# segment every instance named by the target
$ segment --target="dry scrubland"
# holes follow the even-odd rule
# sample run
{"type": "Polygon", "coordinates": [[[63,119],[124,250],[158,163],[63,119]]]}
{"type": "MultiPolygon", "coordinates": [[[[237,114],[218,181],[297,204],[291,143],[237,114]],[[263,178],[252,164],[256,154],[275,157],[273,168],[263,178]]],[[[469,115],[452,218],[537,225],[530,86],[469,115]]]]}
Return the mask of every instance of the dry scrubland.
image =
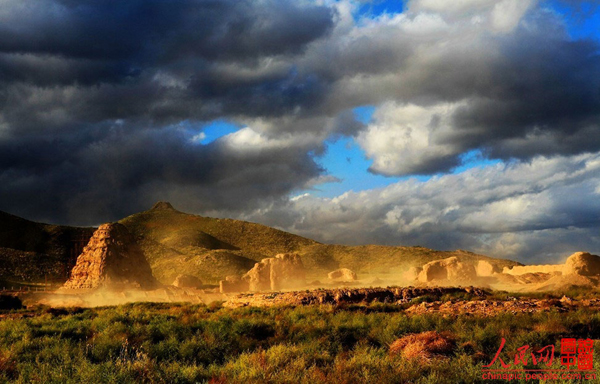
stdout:
{"type": "MultiPolygon", "coordinates": [[[[83,382],[122,383],[240,383],[296,382],[361,383],[466,383],[481,382],[481,367],[492,359],[500,344],[500,336],[507,339],[506,351],[513,351],[525,344],[535,346],[556,345],[557,357],[561,337],[597,338],[600,333],[600,312],[584,308],[564,312],[553,310],[548,312],[513,314],[506,312],[490,317],[462,314],[455,316],[432,314],[410,315],[405,309],[429,300],[425,295],[403,305],[377,303],[366,305],[352,304],[227,308],[216,302],[210,305],[136,303],[115,307],[54,309],[42,307],[0,312],[0,382],[79,383],[83,382]],[[423,346],[418,340],[428,340],[431,347],[423,346]]],[[[444,301],[482,300],[462,294],[443,296],[444,301]]],[[[571,292],[571,296],[597,296],[588,292],[571,292]]],[[[507,299],[506,293],[496,293],[490,299],[507,299]]],[[[553,368],[561,368],[557,358],[553,368]]],[[[596,352],[595,361],[600,363],[600,356],[596,352]]]]}

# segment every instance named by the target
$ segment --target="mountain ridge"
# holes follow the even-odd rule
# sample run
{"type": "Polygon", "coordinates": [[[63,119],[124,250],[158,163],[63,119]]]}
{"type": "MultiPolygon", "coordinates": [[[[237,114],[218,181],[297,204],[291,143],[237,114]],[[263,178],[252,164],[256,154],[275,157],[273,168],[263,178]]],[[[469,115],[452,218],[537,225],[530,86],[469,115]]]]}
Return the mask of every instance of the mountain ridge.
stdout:
{"type": "MultiPolygon", "coordinates": [[[[215,284],[226,276],[243,274],[260,260],[281,253],[298,252],[309,272],[309,277],[315,279],[325,278],[327,272],[342,267],[349,268],[363,276],[400,275],[411,267],[420,266],[430,261],[456,256],[463,261],[475,263],[479,260],[489,261],[501,268],[521,264],[510,260],[498,259],[463,250],[449,251],[439,251],[417,246],[354,245],[326,244],[261,224],[232,219],[207,217],[178,211],[170,203],[162,201],[155,204],[151,209],[128,216],[117,221],[127,227],[139,244],[152,267],[153,273],[162,283],[169,284],[181,273],[191,274],[210,284],[215,284]]],[[[39,281],[50,276],[57,281],[66,280],[65,270],[70,271],[76,260],[77,241],[84,242],[91,237],[94,228],[61,226],[38,223],[0,211],[0,261],[4,261],[5,268],[0,268],[0,279],[9,280],[39,281]],[[32,262],[42,266],[29,270],[32,262]]]]}

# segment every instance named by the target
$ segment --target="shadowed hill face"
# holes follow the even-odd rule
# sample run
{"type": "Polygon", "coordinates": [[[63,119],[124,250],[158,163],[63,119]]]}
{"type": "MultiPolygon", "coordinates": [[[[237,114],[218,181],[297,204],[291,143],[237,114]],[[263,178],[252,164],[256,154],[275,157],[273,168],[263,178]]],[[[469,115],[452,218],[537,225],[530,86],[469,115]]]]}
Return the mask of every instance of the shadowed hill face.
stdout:
{"type": "Polygon", "coordinates": [[[94,229],[52,225],[34,222],[0,211],[0,279],[5,280],[9,283],[20,281],[43,281],[48,280],[60,283],[64,282],[78,255],[92,235],[94,229]]]}

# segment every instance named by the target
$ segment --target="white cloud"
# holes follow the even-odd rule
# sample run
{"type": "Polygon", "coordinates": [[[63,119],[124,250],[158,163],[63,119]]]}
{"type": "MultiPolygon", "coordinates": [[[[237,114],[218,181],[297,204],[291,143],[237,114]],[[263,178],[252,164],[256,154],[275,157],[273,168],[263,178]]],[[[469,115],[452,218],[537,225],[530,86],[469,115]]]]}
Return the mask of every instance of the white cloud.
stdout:
{"type": "Polygon", "coordinates": [[[518,24],[527,11],[537,2],[534,0],[503,0],[495,5],[491,15],[493,28],[497,31],[505,33],[512,31],[518,24]]]}
{"type": "Polygon", "coordinates": [[[513,30],[523,18],[528,10],[538,3],[538,0],[457,0],[453,1],[439,0],[414,0],[409,2],[409,9],[414,12],[434,12],[453,20],[474,20],[480,21],[488,20],[488,23],[474,23],[486,27],[492,31],[502,33],[507,33],[513,30]]]}
{"type": "Polygon", "coordinates": [[[297,148],[315,143],[315,138],[309,135],[296,134],[284,134],[271,137],[268,134],[259,132],[250,127],[244,127],[244,128],[220,138],[218,140],[232,150],[242,152],[255,151],[259,151],[267,149],[274,149],[297,148]]]}
{"type": "Polygon", "coordinates": [[[442,0],[414,0],[409,2],[410,9],[414,11],[425,10],[433,11],[445,14],[450,13],[450,14],[465,13],[475,11],[480,11],[484,9],[489,8],[499,1],[497,0],[456,0],[452,1],[442,0]]]}
{"type": "Polygon", "coordinates": [[[456,156],[462,152],[463,148],[456,148],[439,140],[449,134],[451,126],[448,120],[454,111],[464,104],[460,103],[451,104],[446,103],[428,107],[423,107],[411,104],[399,105],[392,103],[387,103],[377,109],[373,116],[373,122],[363,131],[359,133],[357,140],[368,156],[374,160],[371,169],[376,172],[388,175],[418,173],[429,173],[431,169],[426,168],[437,159],[445,160],[449,157],[456,156]]]}
{"type": "MultiPolygon", "coordinates": [[[[530,162],[508,165],[498,164],[481,168],[473,168],[458,174],[434,177],[427,181],[412,179],[398,182],[384,188],[355,192],[347,192],[334,198],[320,198],[305,194],[292,200],[280,211],[273,207],[268,224],[278,225],[284,229],[322,241],[350,244],[377,243],[407,245],[424,245],[439,249],[468,249],[494,256],[511,258],[527,262],[559,259],[570,252],[581,250],[600,252],[600,238],[598,234],[600,209],[597,191],[600,180],[599,153],[572,157],[536,158],[530,162]]],[[[251,213],[242,218],[258,220],[251,213]]],[[[267,213],[260,211],[263,219],[267,213]]]]}
{"type": "Polygon", "coordinates": [[[203,132],[201,132],[195,135],[190,138],[190,141],[194,143],[200,143],[206,139],[206,134],[203,132]]]}

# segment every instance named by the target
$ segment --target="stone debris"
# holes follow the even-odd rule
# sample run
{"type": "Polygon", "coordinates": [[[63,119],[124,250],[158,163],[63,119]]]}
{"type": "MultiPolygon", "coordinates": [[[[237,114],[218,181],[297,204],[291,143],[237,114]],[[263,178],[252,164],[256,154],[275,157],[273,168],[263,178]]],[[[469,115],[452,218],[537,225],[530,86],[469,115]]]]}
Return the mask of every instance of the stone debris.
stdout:
{"type": "Polygon", "coordinates": [[[347,268],[341,268],[334,271],[328,273],[328,279],[331,280],[339,282],[352,282],[357,280],[358,279],[356,273],[351,270],[347,268]]]}
{"type": "Polygon", "coordinates": [[[548,312],[553,311],[564,312],[570,309],[570,306],[558,300],[547,299],[539,300],[535,299],[519,300],[517,299],[508,301],[494,300],[453,301],[440,302],[442,301],[424,302],[410,307],[406,309],[406,313],[415,315],[429,313],[436,313],[455,316],[462,315],[468,315],[488,317],[497,315],[501,313],[507,313],[516,314],[527,313],[548,312]]]}
{"type": "Polygon", "coordinates": [[[143,289],[155,289],[159,284],[153,276],[151,268],[142,251],[126,227],[118,223],[108,223],[100,226],[94,233],[91,239],[77,259],[76,263],[67,282],[63,285],[63,289],[88,289],[106,287],[128,289],[134,288],[143,289]]]}
{"type": "Polygon", "coordinates": [[[405,304],[416,298],[425,296],[431,299],[441,299],[444,295],[461,294],[466,294],[482,298],[486,296],[487,292],[479,288],[469,287],[464,288],[458,287],[437,287],[427,288],[405,287],[389,287],[387,288],[352,288],[330,289],[319,289],[303,291],[258,293],[242,293],[228,299],[224,305],[229,307],[254,306],[295,305],[328,304],[338,305],[343,304],[359,304],[376,303],[405,304]]]}
{"type": "Polygon", "coordinates": [[[248,283],[250,291],[260,291],[290,289],[297,288],[305,285],[305,269],[300,256],[296,254],[287,253],[285,254],[279,254],[272,258],[263,259],[244,275],[243,279],[248,283]]]}

